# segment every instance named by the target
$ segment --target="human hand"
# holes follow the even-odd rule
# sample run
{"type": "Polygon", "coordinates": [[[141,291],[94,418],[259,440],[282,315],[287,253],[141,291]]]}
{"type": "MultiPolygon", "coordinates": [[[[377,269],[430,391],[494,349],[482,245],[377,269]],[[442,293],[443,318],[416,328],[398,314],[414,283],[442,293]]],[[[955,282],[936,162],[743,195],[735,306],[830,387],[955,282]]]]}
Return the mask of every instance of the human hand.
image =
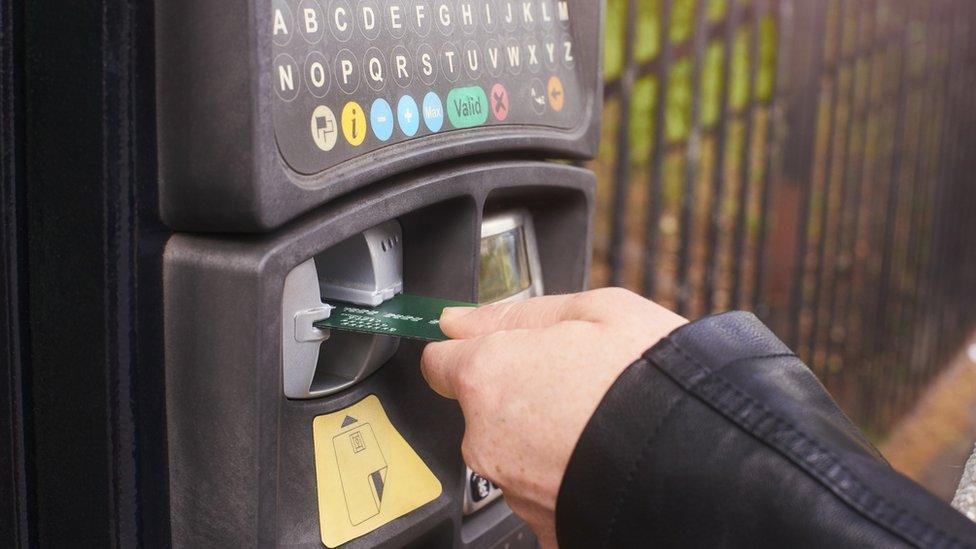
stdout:
{"type": "Polygon", "coordinates": [[[585,426],[613,382],[639,355],[688,320],[627,290],[610,288],[569,295],[542,297],[519,302],[501,303],[475,309],[459,308],[445,309],[439,326],[453,340],[427,345],[422,356],[423,375],[437,393],[460,402],[466,423],[462,451],[467,465],[505,490],[505,498],[513,511],[529,523],[544,547],[556,547],[555,508],[559,488],[573,450],[585,426]]]}

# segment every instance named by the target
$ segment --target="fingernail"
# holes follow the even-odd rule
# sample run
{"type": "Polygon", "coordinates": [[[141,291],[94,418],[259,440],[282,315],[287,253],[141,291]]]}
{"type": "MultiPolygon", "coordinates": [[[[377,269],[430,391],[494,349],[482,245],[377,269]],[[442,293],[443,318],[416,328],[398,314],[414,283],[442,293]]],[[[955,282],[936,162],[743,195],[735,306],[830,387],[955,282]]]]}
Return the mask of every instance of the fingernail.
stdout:
{"type": "Polygon", "coordinates": [[[473,307],[448,307],[443,310],[440,318],[441,322],[449,322],[457,320],[476,309],[473,307]]]}

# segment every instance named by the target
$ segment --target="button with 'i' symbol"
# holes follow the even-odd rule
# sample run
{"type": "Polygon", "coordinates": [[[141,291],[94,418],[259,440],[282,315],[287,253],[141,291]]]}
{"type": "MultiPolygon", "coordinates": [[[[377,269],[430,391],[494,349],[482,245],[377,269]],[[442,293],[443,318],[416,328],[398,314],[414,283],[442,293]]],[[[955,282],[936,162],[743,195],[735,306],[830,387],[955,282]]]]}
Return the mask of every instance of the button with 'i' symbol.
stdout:
{"type": "Polygon", "coordinates": [[[367,130],[366,115],[361,105],[354,101],[350,101],[344,106],[341,116],[341,125],[344,137],[349,144],[356,146],[361,145],[365,139],[367,130]]]}

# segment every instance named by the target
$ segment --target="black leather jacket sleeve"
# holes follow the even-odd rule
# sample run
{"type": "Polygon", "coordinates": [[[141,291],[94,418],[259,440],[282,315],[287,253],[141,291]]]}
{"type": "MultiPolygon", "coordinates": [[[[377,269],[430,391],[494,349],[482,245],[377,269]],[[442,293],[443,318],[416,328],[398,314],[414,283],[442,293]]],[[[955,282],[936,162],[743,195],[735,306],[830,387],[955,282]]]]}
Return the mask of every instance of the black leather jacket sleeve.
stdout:
{"type": "Polygon", "coordinates": [[[752,314],[728,313],[705,318],[680,328],[645,353],[621,375],[604,398],[579,439],[560,488],[556,509],[558,542],[563,549],[664,546],[727,547],[845,547],[896,546],[951,547],[976,546],[976,525],[893,469],[841,411],[808,368],[752,314]]]}

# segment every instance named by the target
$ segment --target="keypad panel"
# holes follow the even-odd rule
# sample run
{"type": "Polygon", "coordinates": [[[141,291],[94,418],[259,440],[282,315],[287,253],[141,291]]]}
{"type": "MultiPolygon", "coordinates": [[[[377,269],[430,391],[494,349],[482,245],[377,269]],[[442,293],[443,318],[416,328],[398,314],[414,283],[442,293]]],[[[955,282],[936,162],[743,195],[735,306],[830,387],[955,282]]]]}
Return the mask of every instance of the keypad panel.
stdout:
{"type": "Polygon", "coordinates": [[[574,29],[573,0],[272,0],[270,19],[273,52],[270,79],[273,92],[275,137],[284,160],[296,172],[312,176],[360,155],[409,140],[428,138],[440,133],[505,125],[538,126],[568,130],[580,126],[585,110],[585,91],[582,87],[574,29]]]}

